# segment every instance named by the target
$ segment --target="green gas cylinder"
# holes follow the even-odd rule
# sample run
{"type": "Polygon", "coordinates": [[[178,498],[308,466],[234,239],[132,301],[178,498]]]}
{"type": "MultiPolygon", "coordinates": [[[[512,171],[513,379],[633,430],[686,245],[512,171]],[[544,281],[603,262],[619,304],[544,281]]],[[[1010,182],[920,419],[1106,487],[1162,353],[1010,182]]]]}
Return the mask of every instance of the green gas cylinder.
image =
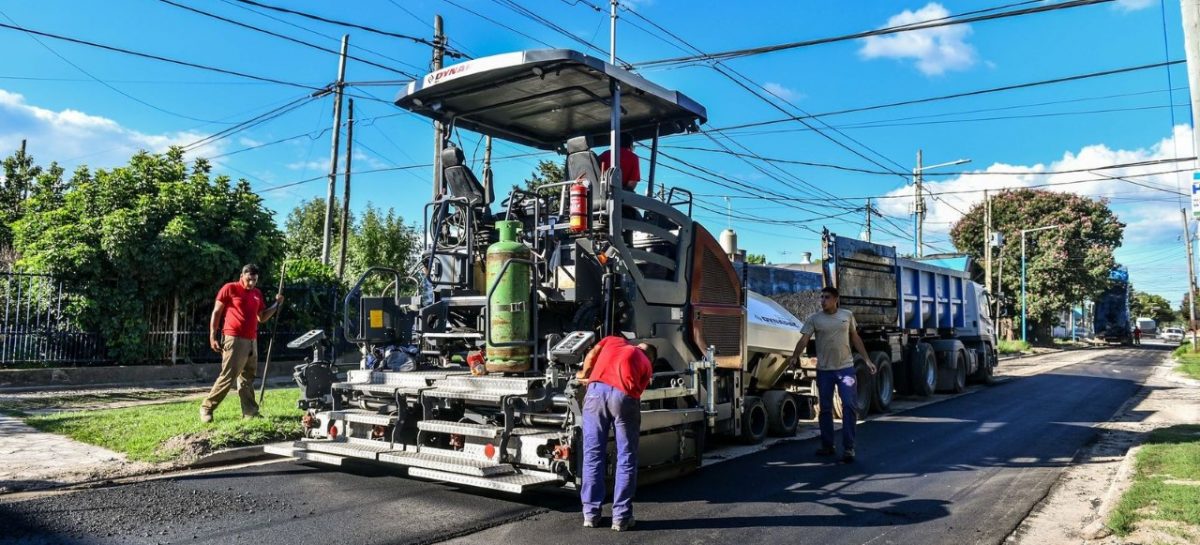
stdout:
{"type": "Polygon", "coordinates": [[[532,309],[530,308],[532,287],[529,260],[531,254],[529,248],[517,240],[517,233],[522,224],[518,221],[497,221],[500,240],[487,249],[487,286],[491,296],[488,312],[490,332],[486,352],[486,369],[490,372],[521,372],[530,369],[531,346],[527,344],[508,346],[497,346],[492,343],[532,342],[531,325],[532,309]],[[506,262],[510,263],[501,278],[501,272],[506,262]],[[519,259],[527,262],[508,262],[511,259],[519,259]]]}

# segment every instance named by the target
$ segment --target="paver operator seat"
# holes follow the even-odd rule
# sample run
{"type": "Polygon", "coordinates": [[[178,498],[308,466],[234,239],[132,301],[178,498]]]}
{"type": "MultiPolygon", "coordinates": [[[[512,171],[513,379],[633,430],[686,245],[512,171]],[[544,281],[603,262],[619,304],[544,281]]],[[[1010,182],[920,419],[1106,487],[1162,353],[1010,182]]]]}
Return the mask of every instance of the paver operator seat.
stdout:
{"type": "Polygon", "coordinates": [[[601,172],[596,154],[592,150],[588,136],[580,136],[569,139],[566,144],[567,154],[567,180],[575,181],[582,177],[588,181],[591,204],[593,212],[600,212],[604,210],[605,203],[603,193],[600,189],[601,172]]]}
{"type": "Polygon", "coordinates": [[[442,152],[443,177],[447,190],[452,197],[466,199],[469,206],[473,208],[486,208],[494,199],[492,195],[486,193],[484,188],[475,175],[464,163],[464,155],[462,149],[456,146],[448,146],[442,152]]]}

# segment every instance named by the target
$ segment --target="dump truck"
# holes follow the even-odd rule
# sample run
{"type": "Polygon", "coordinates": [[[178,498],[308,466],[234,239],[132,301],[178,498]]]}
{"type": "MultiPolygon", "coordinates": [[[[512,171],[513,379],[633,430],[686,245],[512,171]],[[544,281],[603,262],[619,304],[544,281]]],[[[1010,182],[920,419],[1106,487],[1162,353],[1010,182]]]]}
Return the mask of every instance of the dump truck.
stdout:
{"type": "MultiPolygon", "coordinates": [[[[887,411],[896,395],[931,396],[935,391],[961,392],[970,380],[991,384],[998,359],[994,323],[989,312],[988,296],[982,285],[972,281],[966,271],[897,256],[896,248],[841,236],[825,231],[822,237],[822,259],[819,265],[807,265],[797,269],[739,263],[738,270],[749,289],[770,298],[802,319],[819,309],[816,297],[819,287],[832,286],[840,291],[840,307],[854,312],[860,335],[878,372],[872,375],[858,355],[854,355],[858,379],[857,414],[887,411]]],[[[790,388],[812,405],[813,395],[811,380],[815,376],[816,362],[811,341],[804,356],[799,358],[799,368],[789,371],[797,379],[790,388]]],[[[833,411],[840,412],[837,399],[833,411]]]]}
{"type": "Polygon", "coordinates": [[[1111,271],[1107,288],[1094,302],[1093,317],[1093,329],[1095,338],[1100,339],[1107,343],[1127,345],[1132,344],[1132,326],[1130,322],[1130,301],[1131,295],[1128,272],[1124,266],[1119,265],[1111,271]]]}
{"type": "Polygon", "coordinates": [[[490,171],[478,177],[448,134],[440,158],[438,192],[424,208],[424,249],[413,269],[379,266],[364,273],[344,300],[342,335],[362,349],[363,364],[343,376],[319,354],[329,335],[318,330],[288,344],[293,348],[314,348],[314,358],[296,369],[305,439],[267,446],[267,452],[335,466],[355,460],[390,465],[413,477],[513,493],[541,486],[578,486],[582,469],[582,386],[574,377],[589,349],[603,336],[617,335],[653,344],[657,349],[652,382],[641,398],[640,483],[681,474],[699,467],[707,439],[722,436],[756,444],[769,434],[794,435],[799,417],[810,415],[811,379],[788,364],[802,324],[778,303],[743,289],[732,263],[707,229],[692,218],[693,196],[684,188],[660,188],[654,174],[660,137],[693,131],[708,118],[704,107],[690,98],[605,61],[568,49],[517,52],[470,60],[437,71],[409,84],[396,99],[397,106],[441,123],[448,131],[467,131],[564,155],[565,180],[531,190],[515,187],[497,203],[490,171]],[[623,189],[617,166],[601,170],[595,150],[624,133],[650,147],[648,178],[643,192],[623,189]],[[397,292],[407,278],[418,283],[416,296],[397,292]]]}

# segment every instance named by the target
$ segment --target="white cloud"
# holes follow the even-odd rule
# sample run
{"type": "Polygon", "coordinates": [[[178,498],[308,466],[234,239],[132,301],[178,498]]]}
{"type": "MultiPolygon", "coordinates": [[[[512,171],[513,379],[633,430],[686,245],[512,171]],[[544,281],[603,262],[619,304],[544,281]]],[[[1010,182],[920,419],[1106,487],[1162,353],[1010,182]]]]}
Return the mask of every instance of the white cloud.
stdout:
{"type": "MultiPolygon", "coordinates": [[[[1019,165],[1000,163],[944,180],[927,175],[923,185],[925,191],[938,197],[927,196],[926,237],[934,236],[944,239],[961,214],[982,201],[984,189],[998,191],[1008,188],[1036,187],[1042,189],[1111,199],[1110,206],[1127,226],[1124,239],[1126,247],[1172,240],[1180,229],[1179,200],[1174,191],[1190,192],[1188,173],[1166,172],[1193,167],[1191,163],[1184,162],[1088,171],[1103,166],[1170,159],[1191,154],[1191,128],[1180,124],[1171,135],[1146,148],[1127,150],[1110,148],[1102,144],[1086,146],[1075,152],[1065,152],[1060,159],[1047,164],[1019,165]],[[1084,170],[1080,172],[1047,174],[1047,172],[1084,170]],[[1137,183],[1118,179],[1122,177],[1137,183]]],[[[880,209],[884,214],[903,217],[911,213],[913,189],[911,185],[887,193],[901,198],[880,199],[880,209]]],[[[1189,198],[1183,197],[1185,205],[1189,198]]]]}
{"type": "MultiPolygon", "coordinates": [[[[964,70],[976,64],[977,56],[975,48],[965,41],[972,31],[968,25],[951,25],[904,32],[881,36],[866,37],[858,54],[866,59],[885,58],[915,60],[917,68],[926,75],[940,75],[948,71],[964,70]]],[[[889,18],[885,27],[905,25],[943,18],[950,15],[949,11],[939,3],[932,2],[915,12],[906,10],[889,18]]]]}
{"type": "Polygon", "coordinates": [[[785,100],[791,101],[798,100],[805,98],[805,94],[787,87],[782,84],[773,82],[767,82],[762,86],[765,90],[774,95],[785,100]]]}
{"type": "Polygon", "coordinates": [[[307,161],[298,161],[285,165],[285,168],[290,170],[309,171],[327,171],[329,168],[329,161],[313,160],[307,161]]]}
{"type": "Polygon", "coordinates": [[[1116,0],[1116,6],[1118,10],[1129,12],[1143,9],[1160,4],[1158,0],[1116,0]]]}
{"type": "MultiPolygon", "coordinates": [[[[158,134],[149,134],[124,127],[115,120],[71,109],[56,111],[29,104],[24,96],[0,89],[0,126],[5,128],[0,134],[0,154],[6,155],[19,147],[21,139],[27,140],[29,151],[39,163],[47,164],[55,160],[69,169],[79,164],[86,164],[94,168],[106,168],[126,164],[131,156],[138,151],[163,152],[173,145],[184,145],[203,138],[205,134],[187,131],[158,134]]],[[[218,143],[213,146],[205,146],[188,155],[199,156],[219,153],[224,144],[218,143]]]]}
{"type": "Polygon", "coordinates": [[[238,139],[239,145],[246,147],[254,147],[259,146],[263,144],[263,142],[243,136],[238,139]]]}

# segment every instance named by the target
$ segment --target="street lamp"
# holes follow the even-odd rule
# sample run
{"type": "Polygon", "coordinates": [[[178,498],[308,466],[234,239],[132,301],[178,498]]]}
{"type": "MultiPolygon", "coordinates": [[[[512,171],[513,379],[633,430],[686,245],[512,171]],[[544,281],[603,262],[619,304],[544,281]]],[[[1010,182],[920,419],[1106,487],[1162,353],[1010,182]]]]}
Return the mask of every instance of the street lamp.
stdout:
{"type": "Polygon", "coordinates": [[[913,175],[915,191],[914,216],[914,229],[915,233],[914,244],[914,255],[919,258],[923,255],[923,226],[925,211],[922,189],[922,173],[926,170],[969,163],[971,159],[961,159],[949,162],[926,166],[922,166],[922,151],[918,149],[917,158],[917,164],[913,171],[913,175]]]}
{"type": "Polygon", "coordinates": [[[1024,229],[1020,231],[1021,239],[1021,324],[1022,328],[1021,337],[1022,342],[1026,342],[1027,334],[1027,318],[1026,295],[1026,241],[1025,234],[1029,233],[1053,229],[1061,228],[1061,225],[1053,225],[1030,229],[1024,229]]]}

